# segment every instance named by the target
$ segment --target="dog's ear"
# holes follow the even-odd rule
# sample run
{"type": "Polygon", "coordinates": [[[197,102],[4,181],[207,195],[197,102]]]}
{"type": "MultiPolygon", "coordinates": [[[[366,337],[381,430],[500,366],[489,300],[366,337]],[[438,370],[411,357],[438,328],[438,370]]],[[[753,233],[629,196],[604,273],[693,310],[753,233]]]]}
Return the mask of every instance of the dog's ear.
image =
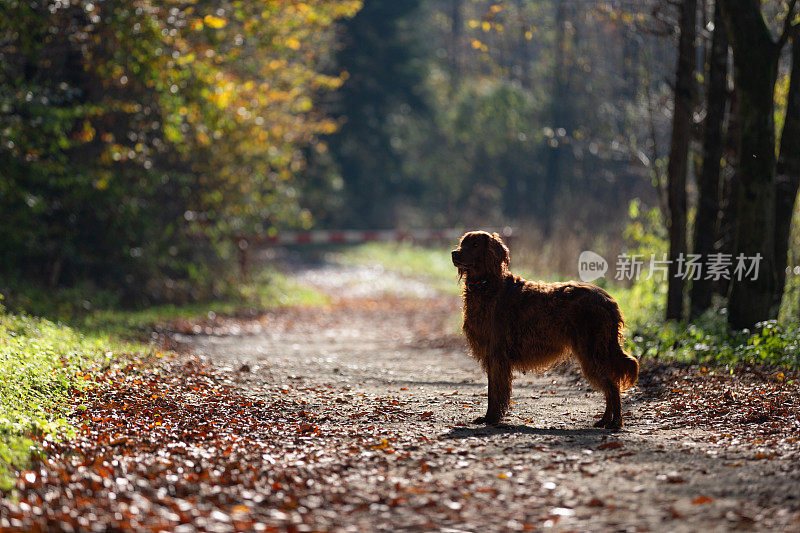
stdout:
{"type": "Polygon", "coordinates": [[[503,242],[500,235],[496,232],[492,234],[492,238],[490,242],[490,248],[493,254],[495,254],[501,264],[507,267],[510,262],[510,253],[508,248],[503,242]]]}

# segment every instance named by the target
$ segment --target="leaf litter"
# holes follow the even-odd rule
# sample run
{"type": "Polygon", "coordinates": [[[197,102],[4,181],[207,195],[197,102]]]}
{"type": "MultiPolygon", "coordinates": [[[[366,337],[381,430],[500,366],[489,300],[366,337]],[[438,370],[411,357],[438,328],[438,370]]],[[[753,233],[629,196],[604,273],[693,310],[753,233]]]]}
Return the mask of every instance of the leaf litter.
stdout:
{"type": "Polygon", "coordinates": [[[793,530],[800,524],[800,502],[788,493],[800,484],[797,376],[744,370],[730,374],[697,366],[645,364],[641,385],[627,396],[627,430],[617,434],[588,428],[598,402],[570,371],[518,378],[512,414],[504,425],[489,428],[466,423],[485,405],[485,381],[464,354],[463,341],[451,331],[452,317],[459,304],[451,298],[415,298],[343,299],[327,308],[282,309],[256,316],[215,317],[172,325],[172,341],[190,346],[182,356],[128,362],[96,376],[100,388],[74,395],[71,422],[80,429],[77,437],[61,442],[43,442],[46,454],[18,476],[15,494],[0,501],[0,528],[34,531],[134,530],[139,531],[294,531],[435,529],[440,528],[525,530],[556,529],[659,529],[706,525],[793,530]],[[298,356],[287,356],[299,336],[326,336],[334,345],[343,333],[343,354],[382,337],[395,352],[393,366],[359,380],[375,357],[375,344],[367,344],[352,365],[334,349],[325,374],[298,356]],[[209,348],[204,340],[230,339],[220,349],[271,342],[271,352],[254,354],[243,362],[228,357],[191,355],[209,348]],[[443,366],[440,381],[425,374],[432,361],[443,366]]]}

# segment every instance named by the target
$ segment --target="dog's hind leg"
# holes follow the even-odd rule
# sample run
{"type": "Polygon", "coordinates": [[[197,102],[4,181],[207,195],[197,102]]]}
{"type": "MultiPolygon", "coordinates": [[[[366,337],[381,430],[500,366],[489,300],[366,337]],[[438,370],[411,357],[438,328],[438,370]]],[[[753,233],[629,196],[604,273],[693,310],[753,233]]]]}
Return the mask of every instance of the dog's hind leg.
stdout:
{"type": "Polygon", "coordinates": [[[596,427],[611,429],[619,429],[623,426],[621,411],[621,400],[619,386],[617,383],[609,379],[605,379],[602,384],[604,394],[606,403],[605,411],[602,418],[593,425],[596,427]]]}
{"type": "Polygon", "coordinates": [[[612,420],[613,416],[611,409],[611,403],[607,392],[605,396],[606,403],[606,407],[601,419],[594,423],[593,426],[599,428],[605,428],[608,423],[612,420]]]}
{"type": "Polygon", "coordinates": [[[502,356],[488,362],[487,370],[488,378],[488,405],[486,415],[478,418],[473,422],[477,423],[497,424],[506,412],[510,403],[512,374],[510,365],[505,356],[502,356]]]}
{"type": "Polygon", "coordinates": [[[580,364],[584,376],[594,389],[604,394],[605,400],[605,410],[600,420],[594,423],[594,427],[603,428],[609,427],[614,418],[615,393],[616,395],[616,405],[620,405],[619,394],[619,389],[614,380],[609,378],[605,368],[606,362],[605,351],[595,349],[596,343],[577,343],[573,351],[580,364]]]}

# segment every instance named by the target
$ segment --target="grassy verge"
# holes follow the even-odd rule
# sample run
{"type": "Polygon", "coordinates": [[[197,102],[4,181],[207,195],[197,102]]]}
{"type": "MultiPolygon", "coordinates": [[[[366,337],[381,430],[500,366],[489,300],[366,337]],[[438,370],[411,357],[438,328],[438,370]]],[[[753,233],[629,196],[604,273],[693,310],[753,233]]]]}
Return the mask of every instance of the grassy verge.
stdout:
{"type": "Polygon", "coordinates": [[[323,305],[328,303],[328,297],[312,288],[299,284],[278,270],[264,269],[217,300],[183,305],[162,305],[134,311],[121,311],[113,308],[97,310],[77,317],[72,320],[76,327],[88,331],[100,331],[124,338],[140,338],[152,331],[154,325],[183,318],[190,319],[214,313],[218,315],[233,315],[245,310],[265,310],[278,307],[323,305]]]}
{"type": "Polygon", "coordinates": [[[13,485],[15,471],[26,467],[33,454],[41,453],[39,442],[67,437],[75,431],[64,418],[74,391],[94,386],[93,376],[111,366],[155,352],[156,347],[143,343],[157,324],[183,318],[195,318],[213,312],[217,314],[235,314],[245,309],[263,310],[280,306],[325,304],[326,297],[313,289],[300,285],[276,270],[267,269],[260,272],[217,301],[184,305],[166,305],[133,311],[115,310],[113,299],[98,292],[70,290],[48,293],[41,290],[15,294],[15,308],[24,307],[20,312],[11,313],[0,304],[0,490],[7,491],[13,485]],[[31,316],[34,311],[50,318],[31,316]]]}
{"type": "Polygon", "coordinates": [[[299,284],[275,268],[265,268],[253,273],[247,281],[240,283],[228,283],[225,290],[212,300],[182,304],[158,305],[136,310],[123,310],[115,296],[91,287],[80,287],[50,291],[35,287],[18,287],[9,298],[9,308],[27,314],[46,317],[52,321],[67,324],[78,331],[95,334],[101,332],[115,337],[132,340],[146,340],[148,334],[156,324],[184,318],[189,319],[207,315],[212,312],[221,315],[233,315],[245,310],[264,310],[280,306],[322,305],[328,302],[327,297],[314,289],[299,284]]]}
{"type": "Polygon", "coordinates": [[[631,327],[628,333],[627,344],[632,353],[638,357],[648,359],[662,359],[724,366],[732,371],[736,365],[744,364],[759,366],[764,365],[800,371],[800,327],[795,323],[783,323],[773,320],[762,323],[753,332],[747,329],[739,331],[730,329],[727,323],[724,308],[717,308],[709,311],[693,322],[684,322],[653,320],[642,325],[631,327]]]}
{"type": "Polygon", "coordinates": [[[8,313],[0,306],[0,489],[7,490],[12,486],[14,468],[24,468],[32,454],[38,453],[37,439],[57,439],[73,433],[65,418],[68,401],[73,392],[92,385],[92,375],[121,354],[148,352],[152,349],[143,345],[116,342],[104,334],[82,334],[69,327],[40,318],[8,313]]]}

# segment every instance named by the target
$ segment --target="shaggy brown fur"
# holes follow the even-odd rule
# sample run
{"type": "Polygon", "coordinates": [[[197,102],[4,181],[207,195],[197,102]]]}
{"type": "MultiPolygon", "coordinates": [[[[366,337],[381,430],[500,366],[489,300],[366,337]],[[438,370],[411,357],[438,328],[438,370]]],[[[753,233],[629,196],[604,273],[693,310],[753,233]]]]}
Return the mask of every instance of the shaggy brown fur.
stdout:
{"type": "Polygon", "coordinates": [[[476,423],[497,424],[509,407],[513,370],[541,370],[570,355],[577,359],[586,378],[593,387],[605,395],[606,405],[604,415],[594,426],[615,429],[622,427],[620,391],[632,386],[638,378],[638,361],[623,351],[620,344],[623,319],[617,303],[602,289],[590,284],[578,282],[549,283],[526,281],[508,271],[509,252],[499,235],[478,231],[463,236],[457,249],[452,252],[452,259],[461,277],[466,277],[464,292],[463,328],[473,355],[482,365],[488,376],[488,408],[485,416],[475,419],[476,423]]]}

